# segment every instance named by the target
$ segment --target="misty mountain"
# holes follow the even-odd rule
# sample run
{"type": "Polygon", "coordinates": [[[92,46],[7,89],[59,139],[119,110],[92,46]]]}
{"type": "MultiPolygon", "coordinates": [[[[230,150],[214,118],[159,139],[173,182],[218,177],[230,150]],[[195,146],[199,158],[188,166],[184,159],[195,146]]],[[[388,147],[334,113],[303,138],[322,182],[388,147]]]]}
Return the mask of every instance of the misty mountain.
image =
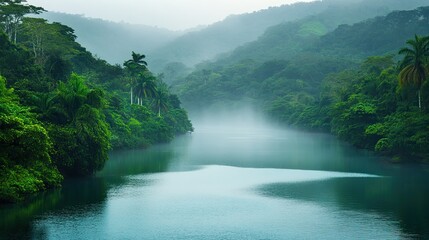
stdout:
{"type": "Polygon", "coordinates": [[[236,15],[232,15],[221,21],[208,26],[198,31],[194,31],[187,33],[155,51],[150,54],[156,61],[155,65],[162,66],[169,62],[181,62],[189,66],[196,64],[202,61],[211,59],[220,53],[230,51],[246,42],[253,41],[265,31],[267,27],[286,21],[291,21],[323,11],[326,7],[320,2],[312,3],[300,3],[278,7],[273,7],[251,13],[236,15]]]}
{"type": "Polygon", "coordinates": [[[270,105],[275,98],[291,91],[295,93],[302,91],[311,98],[317,98],[319,93],[322,80],[329,74],[341,71],[348,68],[359,66],[362,60],[369,56],[375,55],[396,54],[399,49],[405,45],[406,40],[413,38],[415,34],[424,35],[429,35],[429,7],[423,7],[408,11],[396,11],[387,15],[365,20],[351,25],[341,25],[331,32],[324,33],[329,26],[319,17],[314,16],[294,22],[281,24],[271,28],[256,41],[239,48],[227,57],[216,61],[198,65],[196,70],[180,81],[175,83],[174,87],[185,104],[189,107],[201,108],[215,104],[231,104],[245,99],[270,105]]]}
{"type": "MultiPolygon", "coordinates": [[[[246,43],[256,40],[270,27],[280,23],[291,22],[313,16],[317,18],[315,23],[309,23],[303,27],[303,31],[311,31],[320,35],[334,29],[337,25],[354,23],[370,17],[386,14],[392,10],[399,9],[412,9],[425,4],[426,0],[411,0],[407,1],[397,0],[351,0],[345,1],[341,0],[325,0],[308,3],[299,3],[266,9],[251,13],[229,16],[224,20],[206,27],[199,27],[187,32],[177,32],[155,27],[114,22],[98,19],[87,18],[81,15],[48,12],[40,15],[50,21],[60,22],[73,28],[78,37],[77,41],[97,56],[110,62],[122,64],[124,60],[128,59],[130,51],[134,51],[146,54],[151,69],[156,72],[166,72],[166,80],[171,82],[173,78],[189,74],[189,67],[206,60],[210,60],[222,53],[225,54],[246,43]],[[179,72],[181,74],[171,75],[167,73],[179,72]],[[317,21],[322,22],[321,26],[317,21]]],[[[277,54],[273,47],[271,52],[262,54],[270,58],[277,54]]],[[[243,56],[253,53],[243,49],[238,55],[243,56]]]]}
{"type": "MultiPolygon", "coordinates": [[[[264,34],[255,41],[245,44],[237,48],[231,52],[219,57],[217,61],[213,62],[208,62],[207,65],[229,64],[247,59],[251,59],[261,62],[268,61],[274,59],[288,59],[314,45],[322,36],[327,35],[324,41],[341,42],[338,40],[349,36],[354,39],[344,39],[343,44],[347,44],[347,40],[354,40],[353,44],[360,40],[362,44],[367,44],[363,38],[366,36],[371,36],[384,42],[388,41],[378,30],[384,31],[382,29],[372,28],[373,32],[364,33],[360,31],[353,34],[346,34],[342,36],[336,32],[330,35],[329,33],[339,26],[345,30],[355,31],[356,29],[346,27],[361,21],[364,21],[358,26],[369,24],[364,20],[389,13],[388,8],[408,10],[409,7],[416,6],[416,7],[423,6],[423,1],[408,1],[404,3],[396,0],[385,0],[383,1],[374,1],[369,6],[368,1],[356,1],[352,4],[345,4],[341,1],[332,1],[331,5],[324,11],[318,14],[304,18],[304,19],[291,22],[287,22],[268,28],[264,34]],[[381,36],[372,36],[378,34],[381,36]]],[[[394,42],[389,41],[384,50],[368,52],[365,56],[382,52],[388,49],[394,49],[402,44],[409,35],[395,38],[394,42]]],[[[397,27],[403,27],[410,32],[414,31],[415,29],[407,27],[405,22],[403,23],[398,23],[397,27]]],[[[387,27],[385,31],[391,31],[395,30],[387,27]]],[[[323,47],[318,43],[317,50],[323,47]]],[[[367,21],[373,21],[380,22],[380,19],[367,21]]],[[[409,24],[415,26],[415,21],[409,24]]],[[[389,26],[393,23],[385,23],[389,26]]],[[[383,26],[377,26],[381,28],[386,28],[383,26]]]]}
{"type": "MultiPolygon", "coordinates": [[[[368,18],[386,14],[394,10],[409,10],[426,4],[427,0],[412,0],[408,1],[398,0],[325,0],[308,3],[298,3],[279,7],[275,7],[247,14],[237,15],[231,16],[220,22],[213,24],[202,30],[187,33],[154,52],[150,54],[152,59],[156,59],[154,64],[157,69],[168,62],[181,62],[189,66],[196,64],[205,60],[209,60],[222,53],[228,52],[241,45],[255,40],[264,33],[267,28],[284,22],[289,22],[305,18],[311,16],[317,16],[318,20],[323,20],[323,26],[319,29],[313,29],[322,35],[328,31],[332,30],[340,24],[349,24],[358,22],[368,18]]],[[[320,27],[310,25],[304,27],[310,29],[320,27]]],[[[271,52],[275,51],[274,47],[271,52]]]]}
{"type": "Polygon", "coordinates": [[[53,12],[45,12],[39,16],[53,22],[59,22],[73,28],[77,36],[77,40],[80,44],[99,57],[113,64],[121,64],[129,58],[131,51],[146,53],[151,51],[164,45],[182,34],[182,32],[177,32],[150,26],[115,22],[99,19],[88,18],[81,15],[77,15],[53,12]]]}
{"type": "Polygon", "coordinates": [[[341,25],[334,31],[321,37],[320,41],[316,44],[315,49],[319,49],[322,54],[335,54],[349,57],[360,58],[364,58],[373,55],[396,54],[399,48],[403,47],[406,41],[416,35],[425,35],[429,34],[429,7],[422,7],[415,10],[407,11],[396,11],[391,13],[386,16],[382,16],[371,19],[352,25],[341,25]]]}

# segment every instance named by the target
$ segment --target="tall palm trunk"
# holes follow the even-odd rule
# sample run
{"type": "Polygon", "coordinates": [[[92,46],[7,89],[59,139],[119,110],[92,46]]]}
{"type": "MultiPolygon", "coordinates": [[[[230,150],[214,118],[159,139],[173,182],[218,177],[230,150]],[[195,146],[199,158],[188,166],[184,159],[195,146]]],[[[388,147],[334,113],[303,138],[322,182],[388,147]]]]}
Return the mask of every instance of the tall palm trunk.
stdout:
{"type": "Polygon", "coordinates": [[[421,89],[419,89],[418,94],[419,108],[421,111],[421,89]]]}
{"type": "Polygon", "coordinates": [[[131,86],[130,95],[130,103],[132,106],[133,102],[133,89],[131,86]]]}

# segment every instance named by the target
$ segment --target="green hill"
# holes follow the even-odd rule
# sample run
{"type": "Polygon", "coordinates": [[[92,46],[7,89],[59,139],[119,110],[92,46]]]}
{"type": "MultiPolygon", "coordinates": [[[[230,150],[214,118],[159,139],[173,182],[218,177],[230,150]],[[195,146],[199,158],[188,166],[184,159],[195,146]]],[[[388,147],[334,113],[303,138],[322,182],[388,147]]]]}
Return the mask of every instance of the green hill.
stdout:
{"type": "Polygon", "coordinates": [[[106,60],[110,63],[115,64],[122,64],[128,58],[131,51],[135,51],[147,53],[152,51],[166,44],[184,33],[160,28],[143,25],[113,22],[100,19],[87,18],[81,15],[77,15],[54,12],[45,12],[39,16],[53,22],[59,22],[74,29],[77,36],[77,40],[80,44],[99,57],[106,60]]]}
{"type": "MultiPolygon", "coordinates": [[[[408,1],[396,0],[325,0],[306,3],[300,3],[271,8],[247,14],[231,16],[220,22],[211,25],[201,30],[185,34],[157,50],[148,54],[155,60],[155,67],[157,71],[161,71],[162,67],[169,62],[181,62],[188,66],[192,66],[206,60],[210,60],[219,55],[227,53],[244,44],[256,40],[264,33],[267,28],[283,23],[291,22],[313,16],[315,16],[315,23],[308,23],[300,29],[301,34],[323,34],[334,29],[340,24],[349,24],[358,22],[373,17],[383,15],[395,10],[407,10],[422,6],[427,2],[423,0],[412,0],[408,1]]],[[[252,54],[245,49],[239,54],[252,54]]],[[[266,55],[270,57],[272,53],[276,51],[275,49],[266,55]]]]}
{"type": "MultiPolygon", "coordinates": [[[[404,45],[405,41],[416,34],[425,35],[429,33],[429,15],[428,8],[420,8],[416,10],[393,12],[383,17],[378,17],[360,22],[352,25],[341,25],[333,31],[322,35],[329,27],[321,16],[314,16],[301,20],[289,23],[284,23],[270,28],[258,40],[238,48],[225,58],[221,58],[214,62],[210,62],[200,65],[197,70],[175,84],[174,88],[178,91],[184,102],[190,107],[203,107],[227,99],[253,98],[259,97],[256,89],[262,89],[252,84],[260,84],[274,75],[303,80],[315,88],[313,92],[317,92],[321,81],[327,74],[341,70],[348,66],[355,66],[367,56],[394,53],[404,45]],[[265,71],[262,78],[257,72],[265,71]],[[217,92],[221,97],[212,95],[217,92]],[[199,96],[204,96],[201,100],[199,96]]],[[[263,96],[261,100],[266,100],[263,96]]]]}
{"type": "MultiPolygon", "coordinates": [[[[429,7],[422,7],[411,11],[396,11],[382,17],[373,18],[351,25],[341,25],[331,32],[323,33],[330,28],[322,16],[314,16],[301,20],[272,27],[256,41],[236,49],[229,56],[201,64],[189,75],[175,82],[173,87],[186,106],[195,112],[220,107],[240,106],[249,103],[284,124],[311,129],[330,131],[357,146],[371,149],[394,156],[397,161],[429,161],[429,154],[425,145],[429,136],[427,129],[429,122],[428,106],[429,98],[424,97],[422,109],[418,109],[417,87],[413,85],[402,86],[398,85],[398,76],[401,65],[396,63],[401,57],[396,54],[414,35],[429,36],[429,7]],[[406,126],[405,122],[413,123],[406,126]]],[[[426,80],[421,86],[422,96],[429,96],[429,85],[426,80]]]]}

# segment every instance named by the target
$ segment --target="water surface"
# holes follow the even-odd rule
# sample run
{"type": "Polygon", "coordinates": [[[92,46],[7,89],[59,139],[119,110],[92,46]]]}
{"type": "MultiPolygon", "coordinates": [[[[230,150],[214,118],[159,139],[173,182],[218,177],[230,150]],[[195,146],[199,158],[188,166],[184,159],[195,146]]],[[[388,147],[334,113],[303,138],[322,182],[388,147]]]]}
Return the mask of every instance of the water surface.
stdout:
{"type": "Polygon", "coordinates": [[[0,207],[0,238],[5,239],[384,239],[429,238],[429,176],[427,167],[419,166],[393,165],[366,151],[355,149],[327,134],[309,133],[272,126],[254,116],[243,114],[227,122],[215,118],[210,121],[202,121],[196,125],[196,132],[179,137],[171,143],[155,146],[148,150],[113,151],[105,169],[92,178],[68,180],[61,189],[44,193],[23,204],[0,207]]]}

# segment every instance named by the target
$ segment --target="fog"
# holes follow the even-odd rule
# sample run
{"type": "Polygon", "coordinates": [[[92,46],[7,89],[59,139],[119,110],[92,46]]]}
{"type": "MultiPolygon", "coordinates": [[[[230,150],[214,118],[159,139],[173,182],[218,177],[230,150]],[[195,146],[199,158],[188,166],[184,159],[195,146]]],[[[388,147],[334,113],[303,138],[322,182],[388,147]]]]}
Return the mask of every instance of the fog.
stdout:
{"type": "Polygon", "coordinates": [[[41,6],[50,11],[54,11],[77,14],[83,14],[89,17],[106,19],[119,22],[121,21],[162,27],[174,30],[185,30],[200,25],[207,25],[221,20],[229,15],[256,11],[265,8],[298,2],[313,1],[311,0],[266,0],[262,1],[258,0],[234,1],[222,0],[218,1],[210,0],[201,0],[197,1],[189,0],[164,0],[160,1],[140,0],[108,1],[104,0],[93,0],[89,1],[81,0],[70,1],[64,0],[47,1],[43,0],[28,0],[30,4],[41,6]]]}
{"type": "MultiPolygon", "coordinates": [[[[201,112],[192,112],[191,117],[195,130],[192,134],[179,139],[177,144],[184,147],[181,151],[183,155],[177,158],[186,159],[186,165],[220,165],[259,168],[279,168],[351,172],[378,174],[383,173],[383,169],[375,165],[370,170],[366,164],[370,163],[365,152],[359,151],[344,143],[330,135],[322,133],[313,133],[291,128],[280,124],[261,113],[260,109],[250,106],[237,107],[213,108],[209,111],[201,112]]],[[[182,165],[178,166],[173,165],[171,169],[182,169],[182,165]]]]}
{"type": "Polygon", "coordinates": [[[191,117],[194,127],[199,131],[210,128],[210,129],[219,133],[246,133],[258,131],[264,131],[272,129],[279,126],[275,123],[268,120],[268,117],[263,114],[261,110],[249,105],[248,106],[224,107],[213,107],[205,111],[195,112],[191,112],[191,117]]]}

